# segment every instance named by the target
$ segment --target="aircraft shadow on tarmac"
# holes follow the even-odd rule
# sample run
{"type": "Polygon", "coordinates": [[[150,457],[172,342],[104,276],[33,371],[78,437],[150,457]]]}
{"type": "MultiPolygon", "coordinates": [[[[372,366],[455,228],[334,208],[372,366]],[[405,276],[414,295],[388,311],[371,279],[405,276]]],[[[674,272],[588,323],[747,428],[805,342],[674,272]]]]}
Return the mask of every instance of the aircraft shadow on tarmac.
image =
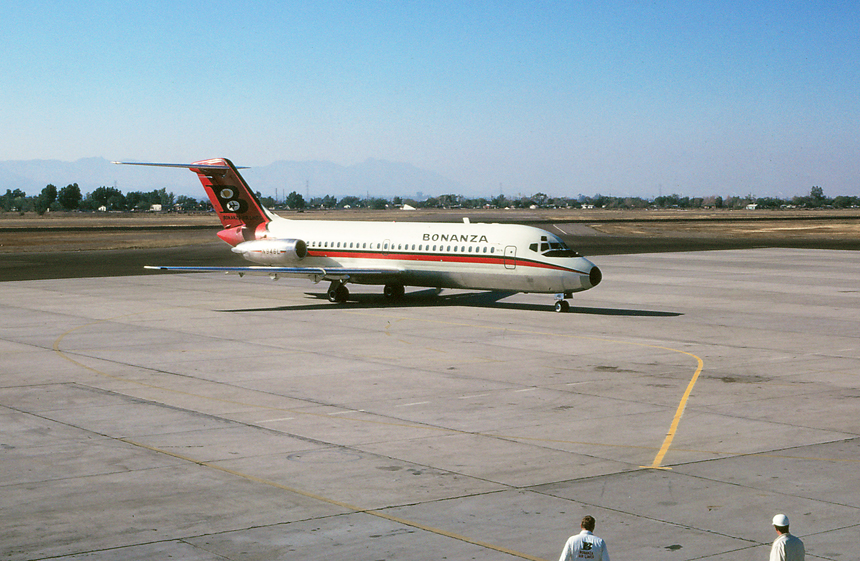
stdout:
{"type": "MultiPolygon", "coordinates": [[[[379,294],[365,293],[351,294],[346,302],[337,304],[329,302],[325,293],[304,293],[310,298],[326,301],[324,303],[241,309],[226,309],[218,311],[229,313],[272,311],[302,311],[322,309],[333,310],[348,309],[421,308],[435,306],[454,306],[536,311],[552,311],[554,302],[549,299],[546,305],[500,301],[516,293],[500,291],[450,294],[438,294],[435,289],[411,292],[396,300],[390,300],[379,294]]],[[[684,314],[677,312],[605,308],[592,308],[572,305],[567,313],[614,316],[649,317],[676,317],[684,314]]]]}

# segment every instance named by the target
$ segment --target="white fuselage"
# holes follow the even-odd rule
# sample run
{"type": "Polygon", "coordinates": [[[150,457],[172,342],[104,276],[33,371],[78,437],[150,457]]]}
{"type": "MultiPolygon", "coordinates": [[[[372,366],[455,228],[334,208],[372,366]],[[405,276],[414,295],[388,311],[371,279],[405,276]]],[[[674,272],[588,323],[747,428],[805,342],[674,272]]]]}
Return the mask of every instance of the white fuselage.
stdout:
{"type": "MultiPolygon", "coordinates": [[[[591,262],[568,249],[558,237],[544,230],[524,225],[468,223],[372,222],[315,220],[290,220],[277,217],[266,225],[265,233],[258,232],[258,239],[301,240],[307,245],[307,256],[290,262],[303,267],[324,267],[398,269],[398,283],[408,286],[494,290],[548,293],[571,293],[589,289],[600,281],[600,272],[591,262]]],[[[256,250],[242,253],[247,260],[262,264],[285,264],[274,256],[256,250]]],[[[359,276],[350,282],[377,284],[359,276]]]]}

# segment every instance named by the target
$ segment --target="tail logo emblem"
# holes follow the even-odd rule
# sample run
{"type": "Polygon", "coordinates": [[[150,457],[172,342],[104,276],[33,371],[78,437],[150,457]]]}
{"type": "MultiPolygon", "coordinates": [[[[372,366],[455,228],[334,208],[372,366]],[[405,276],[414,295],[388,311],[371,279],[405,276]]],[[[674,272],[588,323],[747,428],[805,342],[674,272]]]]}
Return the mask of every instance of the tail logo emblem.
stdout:
{"type": "Polygon", "coordinates": [[[218,200],[225,212],[240,214],[247,212],[248,208],[247,202],[242,199],[240,190],[233,186],[220,186],[219,190],[215,191],[218,200]]]}

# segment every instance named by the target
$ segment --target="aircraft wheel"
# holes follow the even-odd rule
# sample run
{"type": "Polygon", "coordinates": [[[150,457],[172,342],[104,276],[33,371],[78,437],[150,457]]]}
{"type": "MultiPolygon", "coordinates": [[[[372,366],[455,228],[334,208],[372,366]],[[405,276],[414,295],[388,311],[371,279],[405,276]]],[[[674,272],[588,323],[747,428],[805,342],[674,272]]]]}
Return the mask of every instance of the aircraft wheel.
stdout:
{"type": "Polygon", "coordinates": [[[401,297],[405,294],[405,287],[401,285],[397,284],[388,284],[384,286],[383,293],[386,298],[391,299],[397,299],[401,297]]]}
{"type": "Polygon", "coordinates": [[[327,296],[330,302],[344,302],[348,299],[349,295],[349,291],[347,287],[343,284],[337,284],[339,285],[330,287],[327,293],[327,296]]]}
{"type": "Polygon", "coordinates": [[[558,300],[555,304],[555,311],[558,312],[565,312],[569,311],[570,305],[568,301],[564,300],[558,300]]]}

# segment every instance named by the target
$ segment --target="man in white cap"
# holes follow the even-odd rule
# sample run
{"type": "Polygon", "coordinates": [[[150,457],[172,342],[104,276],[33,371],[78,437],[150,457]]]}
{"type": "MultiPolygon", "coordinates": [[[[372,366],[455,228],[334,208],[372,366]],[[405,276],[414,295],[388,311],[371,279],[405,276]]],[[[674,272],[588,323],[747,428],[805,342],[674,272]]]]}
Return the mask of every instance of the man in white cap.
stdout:
{"type": "Polygon", "coordinates": [[[778,514],[773,517],[772,523],[778,535],[772,546],[770,554],[770,561],[804,561],[805,557],[805,549],[802,541],[795,536],[789,533],[789,520],[787,516],[783,514],[778,514]]]}

